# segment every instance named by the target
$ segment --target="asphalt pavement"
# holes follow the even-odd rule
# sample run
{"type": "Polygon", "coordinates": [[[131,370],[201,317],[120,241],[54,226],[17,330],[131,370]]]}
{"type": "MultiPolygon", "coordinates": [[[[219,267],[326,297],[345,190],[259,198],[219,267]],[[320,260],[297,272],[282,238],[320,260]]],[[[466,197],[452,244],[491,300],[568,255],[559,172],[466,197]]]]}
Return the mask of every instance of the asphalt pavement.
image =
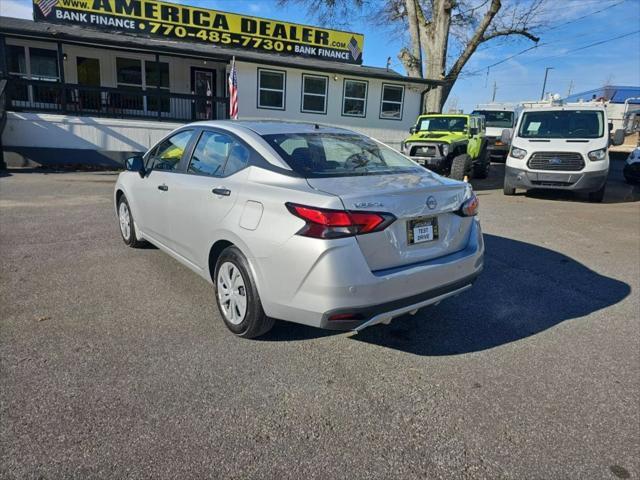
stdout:
{"type": "Polygon", "coordinates": [[[604,204],[592,204],[571,195],[537,193],[502,196],[500,165],[494,165],[490,179],[473,183],[480,197],[487,252],[486,269],[473,288],[464,295],[358,334],[328,332],[281,322],[263,339],[251,341],[232,337],[216,312],[211,285],[155,248],[132,250],[121,241],[111,199],[116,174],[110,172],[52,173],[13,170],[0,178],[0,479],[108,478],[355,479],[385,478],[590,479],[640,478],[640,188],[624,184],[620,162],[614,163],[604,204]]]}

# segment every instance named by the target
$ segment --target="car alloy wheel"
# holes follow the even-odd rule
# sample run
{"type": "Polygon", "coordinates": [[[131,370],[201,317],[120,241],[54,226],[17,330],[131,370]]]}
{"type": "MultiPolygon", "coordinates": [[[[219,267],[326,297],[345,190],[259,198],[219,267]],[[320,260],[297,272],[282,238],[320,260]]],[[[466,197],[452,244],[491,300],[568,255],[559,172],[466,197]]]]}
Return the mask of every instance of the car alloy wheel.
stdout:
{"type": "Polygon", "coordinates": [[[217,281],[218,291],[218,297],[222,312],[228,322],[234,325],[239,325],[244,320],[247,310],[247,292],[244,279],[239,269],[232,262],[224,262],[219,269],[217,281]]]}
{"type": "Polygon", "coordinates": [[[119,206],[119,220],[121,232],[123,237],[125,241],[129,241],[131,233],[131,217],[127,203],[123,201],[119,206]]]}

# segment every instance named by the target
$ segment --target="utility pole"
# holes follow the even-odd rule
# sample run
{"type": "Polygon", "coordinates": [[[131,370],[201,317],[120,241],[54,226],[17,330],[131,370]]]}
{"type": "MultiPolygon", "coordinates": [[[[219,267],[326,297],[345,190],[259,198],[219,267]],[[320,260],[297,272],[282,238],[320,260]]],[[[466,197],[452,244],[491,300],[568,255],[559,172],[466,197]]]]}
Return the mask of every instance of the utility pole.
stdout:
{"type": "Polygon", "coordinates": [[[567,97],[569,97],[571,95],[573,88],[574,84],[573,80],[571,80],[569,85],[567,93],[567,97]]]}
{"type": "Polygon", "coordinates": [[[497,89],[497,82],[494,80],[493,88],[492,101],[493,102],[495,101],[497,89]]]}
{"type": "Polygon", "coordinates": [[[544,100],[544,96],[546,88],[547,81],[548,75],[549,70],[554,69],[553,67],[546,67],[545,72],[544,80],[540,100],[544,100]]]}

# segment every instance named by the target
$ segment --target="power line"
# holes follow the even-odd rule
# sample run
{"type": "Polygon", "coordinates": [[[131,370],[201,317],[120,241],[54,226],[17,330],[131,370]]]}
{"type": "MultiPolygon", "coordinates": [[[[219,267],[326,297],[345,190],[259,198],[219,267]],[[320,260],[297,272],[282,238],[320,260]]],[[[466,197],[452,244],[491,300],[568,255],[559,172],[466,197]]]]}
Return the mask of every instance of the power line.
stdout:
{"type": "MultiPolygon", "coordinates": [[[[605,11],[611,8],[613,8],[621,4],[626,2],[628,0],[621,0],[616,3],[608,5],[604,8],[586,14],[571,20],[552,26],[546,29],[541,31],[540,33],[548,32],[556,29],[562,26],[577,22],[583,19],[588,17],[605,11]]],[[[484,48],[480,48],[477,50],[484,50],[493,47],[488,45],[484,48]]],[[[547,12],[557,10],[565,10],[564,9],[557,9],[547,10],[547,12]]],[[[520,53],[524,53],[529,50],[525,50],[520,53]]],[[[599,4],[602,0],[597,0],[599,4]]]]}
{"type": "Polygon", "coordinates": [[[562,26],[574,23],[590,16],[603,12],[607,10],[615,7],[625,2],[627,0],[622,0],[614,4],[608,6],[604,8],[584,15],[568,21],[558,24],[547,29],[541,31],[544,32],[554,30],[562,26]]]}
{"type": "MultiPolygon", "coordinates": [[[[640,33],[640,29],[635,31],[598,41],[564,52],[562,54],[543,57],[538,58],[525,63],[523,64],[528,64],[544,60],[565,56],[568,54],[577,52],[623,38],[640,33]]],[[[540,47],[549,45],[548,43],[546,44],[539,44],[528,48],[510,56],[498,62],[474,71],[468,73],[467,75],[472,76],[501,64],[517,56],[540,47]]]]}

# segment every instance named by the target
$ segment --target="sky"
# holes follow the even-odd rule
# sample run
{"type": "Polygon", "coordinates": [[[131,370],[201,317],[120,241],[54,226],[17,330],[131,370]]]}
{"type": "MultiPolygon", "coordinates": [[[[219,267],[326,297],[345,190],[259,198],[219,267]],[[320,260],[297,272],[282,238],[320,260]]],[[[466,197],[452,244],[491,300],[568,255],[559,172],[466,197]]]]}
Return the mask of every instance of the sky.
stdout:
{"type": "MultiPolygon", "coordinates": [[[[537,47],[519,55],[524,50],[536,45],[529,40],[519,36],[505,37],[483,43],[469,61],[452,91],[445,109],[455,107],[470,111],[477,104],[491,101],[495,85],[495,101],[508,102],[540,99],[545,72],[549,68],[546,92],[563,96],[600,87],[606,84],[640,86],[640,0],[550,0],[540,20],[544,25],[535,33],[541,38],[537,47]],[[592,47],[588,45],[600,42],[605,42],[592,47]],[[612,39],[627,34],[624,38],[612,39]]],[[[385,67],[390,56],[392,69],[405,73],[396,55],[407,42],[406,34],[395,28],[374,24],[366,13],[356,11],[348,23],[341,22],[339,28],[365,34],[363,61],[366,65],[385,67]]],[[[318,20],[298,4],[279,6],[276,0],[174,0],[175,2],[293,22],[318,25],[318,20]]],[[[31,0],[0,0],[0,15],[32,19],[31,0]]],[[[532,0],[503,0],[503,4],[513,1],[527,2],[532,0]]],[[[476,0],[479,6],[484,0],[476,0]]]]}

